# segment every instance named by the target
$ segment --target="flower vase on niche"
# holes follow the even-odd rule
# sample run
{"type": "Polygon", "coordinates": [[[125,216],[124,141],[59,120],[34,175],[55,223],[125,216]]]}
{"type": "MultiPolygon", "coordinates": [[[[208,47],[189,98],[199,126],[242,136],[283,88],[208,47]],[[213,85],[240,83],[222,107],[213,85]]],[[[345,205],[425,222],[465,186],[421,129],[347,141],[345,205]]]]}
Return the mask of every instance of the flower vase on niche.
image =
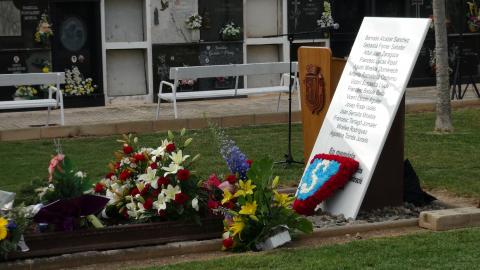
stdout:
{"type": "Polygon", "coordinates": [[[200,39],[200,29],[193,29],[191,30],[192,36],[191,40],[194,41],[199,41],[200,39]]]}

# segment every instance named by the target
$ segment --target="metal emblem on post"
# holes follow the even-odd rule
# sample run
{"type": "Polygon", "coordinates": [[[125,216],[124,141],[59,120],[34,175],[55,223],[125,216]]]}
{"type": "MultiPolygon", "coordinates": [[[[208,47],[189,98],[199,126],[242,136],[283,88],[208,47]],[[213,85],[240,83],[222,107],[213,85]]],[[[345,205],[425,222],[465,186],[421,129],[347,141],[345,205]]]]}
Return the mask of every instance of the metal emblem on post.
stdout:
{"type": "Polygon", "coordinates": [[[306,102],[308,107],[313,114],[319,114],[322,109],[323,109],[325,101],[325,86],[324,79],[321,73],[321,68],[317,66],[309,64],[306,68],[307,70],[305,78],[306,92],[306,102]]]}

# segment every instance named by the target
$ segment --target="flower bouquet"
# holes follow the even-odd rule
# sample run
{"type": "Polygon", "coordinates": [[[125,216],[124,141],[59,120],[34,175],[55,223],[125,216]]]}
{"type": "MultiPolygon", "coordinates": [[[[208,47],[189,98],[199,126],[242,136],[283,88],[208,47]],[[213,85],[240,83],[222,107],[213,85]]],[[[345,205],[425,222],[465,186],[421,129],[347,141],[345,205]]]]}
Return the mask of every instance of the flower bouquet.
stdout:
{"type": "Polygon", "coordinates": [[[32,99],[37,95],[38,91],[37,89],[31,86],[25,86],[21,85],[23,86],[16,86],[16,90],[13,96],[14,99],[17,100],[32,99]]]}
{"type": "Polygon", "coordinates": [[[192,15],[188,17],[185,21],[186,27],[191,30],[199,30],[202,26],[203,17],[198,14],[192,14],[192,15]]]}
{"type": "MultiPolygon", "coordinates": [[[[323,10],[321,18],[318,20],[317,21],[317,25],[321,28],[326,28],[331,26],[334,24],[334,20],[332,16],[331,5],[329,1],[324,1],[323,4],[323,10]]],[[[328,32],[325,32],[324,34],[328,39],[328,32]]]]}
{"type": "Polygon", "coordinates": [[[477,5],[475,1],[471,1],[473,2],[467,2],[468,8],[467,15],[467,19],[468,27],[470,32],[477,32],[480,28],[480,10],[477,5]]]}
{"type": "Polygon", "coordinates": [[[240,180],[236,183],[217,187],[217,189],[223,188],[223,193],[221,197],[221,203],[214,211],[224,214],[224,221],[223,248],[237,251],[252,250],[262,250],[278,246],[284,243],[290,239],[289,233],[297,230],[306,233],[312,232],[313,228],[311,222],[297,214],[292,209],[293,197],[287,194],[279,193],[276,189],[279,181],[279,177],[272,178],[273,161],[268,159],[254,161],[247,173],[247,180],[240,180]],[[287,238],[278,244],[273,244],[279,238],[287,238]]]}
{"type": "Polygon", "coordinates": [[[240,26],[236,26],[234,22],[230,22],[232,23],[227,23],[220,31],[220,33],[222,40],[236,40],[240,39],[241,28],[240,26]]]}
{"type": "Polygon", "coordinates": [[[101,211],[108,201],[105,197],[84,194],[89,189],[90,183],[85,172],[75,170],[73,164],[70,159],[59,151],[57,155],[53,156],[50,162],[48,169],[49,175],[47,183],[35,189],[38,195],[38,203],[35,208],[33,219],[39,226],[40,231],[50,230],[59,231],[71,231],[86,226],[88,221],[95,227],[102,227],[102,224],[92,215],[101,211]]]}
{"type": "Polygon", "coordinates": [[[292,203],[294,198],[286,194],[279,193],[276,189],[279,181],[278,177],[273,178],[273,161],[269,159],[260,160],[253,162],[247,159],[246,155],[242,153],[234,141],[228,138],[223,130],[211,127],[219,144],[221,154],[226,162],[231,174],[226,177],[222,183],[216,175],[212,175],[203,185],[209,192],[208,207],[215,213],[223,214],[224,220],[223,248],[237,251],[252,250],[261,250],[275,247],[286,242],[271,240],[281,238],[288,240],[289,236],[285,238],[285,234],[296,230],[308,233],[313,230],[311,222],[292,211],[292,203]],[[276,245],[271,245],[276,242],[276,245]]]}
{"type": "Polygon", "coordinates": [[[36,31],[34,35],[34,41],[37,43],[42,44],[45,46],[49,46],[50,44],[50,39],[53,35],[53,31],[51,28],[52,25],[49,23],[48,16],[47,14],[43,13],[38,24],[36,31]]]}
{"type": "Polygon", "coordinates": [[[85,78],[79,70],[77,66],[72,66],[72,69],[65,69],[65,87],[64,91],[65,95],[78,96],[85,95],[89,95],[93,93],[97,87],[97,85],[93,84],[93,78],[85,78]]]}
{"type": "Polygon", "coordinates": [[[119,140],[123,148],[115,153],[116,159],[109,165],[110,171],[103,179],[94,185],[93,193],[104,195],[110,199],[103,213],[103,217],[112,219],[116,222],[139,222],[188,219],[193,219],[196,223],[200,222],[201,207],[202,201],[200,197],[197,177],[191,172],[191,168],[198,155],[192,158],[184,153],[185,149],[191,144],[192,138],[185,139],[185,130],[181,130],[179,139],[175,137],[172,132],[168,131],[168,137],[161,141],[161,145],[155,148],[149,148],[140,146],[136,137],[124,135],[123,140],[119,140]]]}

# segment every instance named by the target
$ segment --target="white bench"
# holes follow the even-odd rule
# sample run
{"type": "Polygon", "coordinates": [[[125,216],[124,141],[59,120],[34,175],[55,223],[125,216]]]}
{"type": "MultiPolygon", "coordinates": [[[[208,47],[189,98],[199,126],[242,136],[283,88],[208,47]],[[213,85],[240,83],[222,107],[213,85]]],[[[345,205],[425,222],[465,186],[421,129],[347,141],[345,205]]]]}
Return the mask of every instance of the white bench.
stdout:
{"type": "Polygon", "coordinates": [[[60,84],[65,83],[65,72],[59,72],[57,73],[34,73],[12,74],[0,74],[0,86],[9,86],[32,85],[43,85],[56,84],[56,87],[50,86],[48,90],[48,97],[46,98],[26,100],[0,101],[0,110],[31,108],[39,108],[46,107],[48,108],[47,121],[47,127],[50,120],[50,114],[51,108],[60,108],[60,121],[61,125],[64,125],[64,115],[63,96],[60,88],[60,84]],[[53,98],[53,93],[55,93],[55,98],[53,98]]]}
{"type": "MultiPolygon", "coordinates": [[[[281,93],[289,93],[289,82],[290,62],[276,62],[272,63],[233,64],[227,65],[200,66],[180,67],[171,67],[169,77],[174,82],[164,81],[160,82],[158,97],[158,101],[156,113],[156,120],[159,116],[161,99],[173,102],[173,106],[175,118],[178,118],[177,105],[177,100],[183,100],[243,96],[247,95],[273,93],[279,93],[277,108],[278,111],[281,93]],[[201,78],[213,78],[216,77],[235,77],[235,89],[178,92],[177,89],[181,80],[191,80],[201,78]],[[238,88],[239,76],[258,75],[262,74],[281,74],[279,86],[247,88],[238,88]],[[164,93],[163,90],[164,85],[170,87],[172,91],[171,93],[164,93]]],[[[297,76],[291,76],[294,81],[291,91],[298,90],[299,85],[297,76]]],[[[292,62],[292,73],[297,75],[298,66],[298,62],[292,62]]]]}

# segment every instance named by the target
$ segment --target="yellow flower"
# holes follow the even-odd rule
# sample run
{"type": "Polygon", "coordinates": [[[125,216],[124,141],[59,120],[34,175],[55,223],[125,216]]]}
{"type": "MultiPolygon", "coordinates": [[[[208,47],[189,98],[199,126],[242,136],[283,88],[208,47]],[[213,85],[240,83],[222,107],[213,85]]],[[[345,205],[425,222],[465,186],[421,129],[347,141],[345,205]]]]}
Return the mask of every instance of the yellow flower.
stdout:
{"type": "Polygon", "coordinates": [[[290,206],[293,200],[293,197],[291,197],[287,194],[281,194],[276,191],[274,191],[274,205],[277,206],[284,207],[286,208],[290,206]]]}
{"type": "Polygon", "coordinates": [[[245,226],[245,224],[242,218],[238,216],[234,216],[236,217],[233,217],[233,223],[230,228],[230,229],[232,233],[232,237],[233,237],[238,234],[241,234],[245,226]]]}
{"type": "Polygon", "coordinates": [[[257,204],[255,200],[253,203],[248,202],[243,206],[241,208],[238,214],[247,215],[252,219],[256,221],[258,221],[258,219],[255,215],[256,210],[257,208],[257,204]]]}
{"type": "Polygon", "coordinates": [[[1,217],[0,218],[0,241],[6,238],[7,236],[7,228],[8,222],[5,218],[1,217]]]}
{"type": "Polygon", "coordinates": [[[234,198],[232,194],[226,189],[224,189],[223,192],[224,192],[222,201],[220,202],[223,204],[224,204],[234,198]]]}
{"type": "Polygon", "coordinates": [[[272,188],[276,188],[276,187],[278,184],[279,180],[279,176],[276,176],[272,182],[272,188]]]}
{"type": "Polygon", "coordinates": [[[234,197],[245,196],[249,194],[252,194],[253,196],[253,189],[257,186],[250,183],[253,181],[249,180],[245,182],[241,180],[239,181],[240,189],[235,193],[234,197]]]}
{"type": "Polygon", "coordinates": [[[48,73],[49,72],[49,68],[46,66],[42,68],[42,72],[44,73],[48,73]]]}

